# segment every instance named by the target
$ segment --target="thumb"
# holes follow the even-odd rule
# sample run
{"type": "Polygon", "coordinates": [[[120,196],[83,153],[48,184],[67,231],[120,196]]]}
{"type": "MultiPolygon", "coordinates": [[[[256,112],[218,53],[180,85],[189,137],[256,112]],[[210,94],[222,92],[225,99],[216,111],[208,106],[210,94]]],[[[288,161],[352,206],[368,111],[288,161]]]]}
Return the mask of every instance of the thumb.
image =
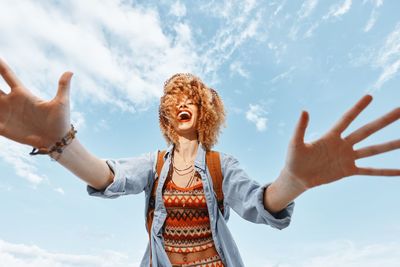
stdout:
{"type": "Polygon", "coordinates": [[[304,138],[306,129],[308,125],[309,117],[309,115],[307,111],[302,111],[298,123],[297,123],[294,135],[292,141],[295,144],[303,144],[304,142],[304,138]]]}
{"type": "Polygon", "coordinates": [[[58,89],[57,94],[55,98],[63,102],[68,102],[69,100],[70,88],[70,84],[73,73],[68,71],[68,72],[63,73],[59,80],[58,89]]]}

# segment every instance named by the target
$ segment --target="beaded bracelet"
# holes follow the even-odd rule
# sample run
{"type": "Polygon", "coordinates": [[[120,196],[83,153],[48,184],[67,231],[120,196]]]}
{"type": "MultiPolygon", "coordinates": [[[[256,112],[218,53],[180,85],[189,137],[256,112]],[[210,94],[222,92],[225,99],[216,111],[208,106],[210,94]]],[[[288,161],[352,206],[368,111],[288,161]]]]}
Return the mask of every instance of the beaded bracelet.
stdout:
{"type": "Polygon", "coordinates": [[[34,155],[43,155],[48,154],[51,156],[53,156],[49,154],[55,153],[59,153],[57,157],[52,157],[52,161],[53,160],[57,161],[60,157],[63,151],[68,144],[70,144],[75,137],[75,135],[77,132],[74,128],[73,124],[71,124],[71,128],[67,134],[61,139],[61,141],[54,143],[56,144],[49,149],[47,148],[33,148],[33,149],[29,154],[33,156],[34,155]]]}

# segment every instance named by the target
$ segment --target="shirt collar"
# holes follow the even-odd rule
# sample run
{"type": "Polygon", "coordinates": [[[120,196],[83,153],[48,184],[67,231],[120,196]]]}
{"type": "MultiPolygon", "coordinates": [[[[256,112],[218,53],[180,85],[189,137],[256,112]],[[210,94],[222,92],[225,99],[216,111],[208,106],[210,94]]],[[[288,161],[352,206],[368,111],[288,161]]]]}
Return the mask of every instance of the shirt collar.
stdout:
{"type": "Polygon", "coordinates": [[[169,145],[164,156],[164,160],[165,162],[171,153],[172,153],[174,146],[172,143],[171,145],[169,145]]]}
{"type": "MultiPolygon", "coordinates": [[[[195,160],[195,166],[203,170],[205,170],[205,156],[206,152],[202,144],[199,144],[197,151],[197,154],[195,160]]],[[[173,144],[168,147],[164,156],[164,161],[171,157],[169,156],[171,155],[174,148],[174,146],[173,144]]]]}

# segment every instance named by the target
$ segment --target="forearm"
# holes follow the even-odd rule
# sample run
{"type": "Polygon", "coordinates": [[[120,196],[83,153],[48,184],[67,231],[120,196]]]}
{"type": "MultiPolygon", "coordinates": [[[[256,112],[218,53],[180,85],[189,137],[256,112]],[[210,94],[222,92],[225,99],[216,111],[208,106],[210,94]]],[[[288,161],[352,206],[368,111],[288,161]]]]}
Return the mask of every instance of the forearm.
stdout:
{"type": "Polygon", "coordinates": [[[296,182],[296,179],[289,174],[284,168],[278,177],[272,184],[268,186],[264,193],[264,208],[270,212],[275,213],[280,211],[287,207],[288,204],[301,194],[307,190],[301,183],[296,182]]]}
{"type": "Polygon", "coordinates": [[[93,155],[86,150],[76,137],[70,144],[66,146],[58,160],[58,162],[77,176],[88,184],[97,189],[101,190],[107,187],[113,180],[113,174],[105,161],[98,158],[93,155]]]}

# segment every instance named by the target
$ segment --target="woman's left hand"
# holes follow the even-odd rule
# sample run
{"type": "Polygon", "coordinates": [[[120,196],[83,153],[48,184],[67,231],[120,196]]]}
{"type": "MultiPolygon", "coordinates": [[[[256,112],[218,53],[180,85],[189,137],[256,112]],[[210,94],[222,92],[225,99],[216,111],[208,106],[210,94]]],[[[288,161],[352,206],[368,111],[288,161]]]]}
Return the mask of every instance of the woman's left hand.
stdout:
{"type": "Polygon", "coordinates": [[[296,184],[301,185],[305,190],[320,185],[335,181],[347,176],[356,175],[364,175],[395,176],[400,175],[400,169],[381,169],[366,167],[357,167],[355,161],[358,159],[368,157],[400,148],[400,139],[395,140],[354,150],[353,146],[364,139],[400,118],[400,108],[395,109],[381,117],[361,127],[343,138],[341,135],[350,124],[368,105],[372,100],[372,96],[366,95],[359,100],[330,130],[319,139],[310,143],[304,143],[304,137],[309,118],[307,112],[303,111],[297,126],[293,137],[289,145],[286,163],[284,170],[296,184]]]}

